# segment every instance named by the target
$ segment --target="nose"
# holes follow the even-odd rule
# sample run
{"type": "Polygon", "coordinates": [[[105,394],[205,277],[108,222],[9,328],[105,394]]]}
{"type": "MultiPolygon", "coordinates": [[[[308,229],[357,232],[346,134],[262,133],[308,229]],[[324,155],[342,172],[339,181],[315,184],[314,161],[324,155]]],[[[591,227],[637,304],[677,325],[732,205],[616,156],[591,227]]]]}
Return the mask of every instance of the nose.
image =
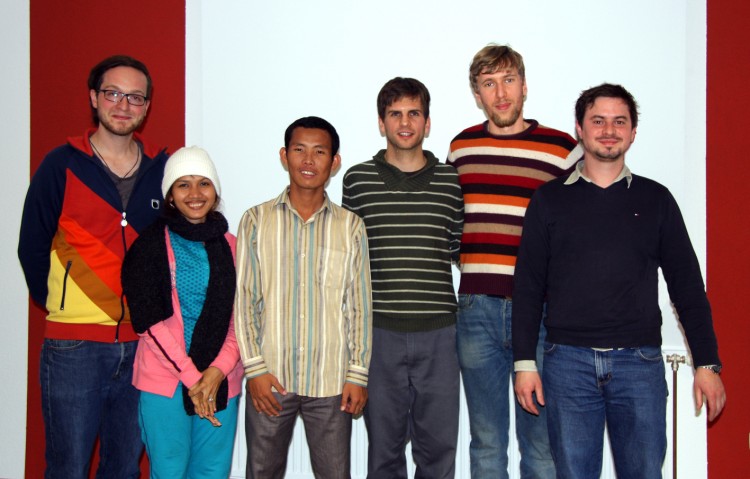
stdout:
{"type": "Polygon", "coordinates": [[[495,94],[497,98],[501,99],[505,98],[506,94],[506,90],[504,85],[503,82],[498,82],[496,85],[495,90],[495,94]]]}
{"type": "Polygon", "coordinates": [[[613,134],[615,130],[613,122],[607,121],[605,121],[604,124],[603,128],[605,134],[613,134]]]}

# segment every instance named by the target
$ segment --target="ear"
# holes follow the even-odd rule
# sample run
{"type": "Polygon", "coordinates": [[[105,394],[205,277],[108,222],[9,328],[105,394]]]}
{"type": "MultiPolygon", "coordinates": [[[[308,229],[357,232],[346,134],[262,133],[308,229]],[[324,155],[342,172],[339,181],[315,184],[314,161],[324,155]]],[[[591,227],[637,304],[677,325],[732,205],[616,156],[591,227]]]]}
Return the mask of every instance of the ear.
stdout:
{"type": "Polygon", "coordinates": [[[90,98],[91,104],[93,108],[98,108],[98,94],[96,90],[92,89],[90,91],[90,98]]]}
{"type": "Polygon", "coordinates": [[[330,176],[334,176],[338,171],[341,165],[341,158],[339,154],[338,153],[333,157],[332,161],[331,172],[330,176]]]}
{"type": "Polygon", "coordinates": [[[637,128],[633,128],[632,132],[631,133],[631,143],[634,142],[636,136],[637,130],[637,128]]]}
{"type": "Polygon", "coordinates": [[[579,142],[582,137],[582,129],[579,123],[577,122],[576,121],[575,127],[576,135],[579,142]]]}
{"type": "Polygon", "coordinates": [[[426,122],[425,123],[425,137],[429,137],[431,126],[431,118],[427,118],[426,122]]]}
{"type": "Polygon", "coordinates": [[[281,162],[285,170],[289,171],[287,156],[287,152],[285,147],[282,147],[279,152],[281,162]]]}
{"type": "Polygon", "coordinates": [[[523,94],[523,99],[525,102],[527,95],[527,86],[526,79],[524,78],[522,78],[523,84],[522,90],[523,94]]]}
{"type": "Polygon", "coordinates": [[[378,115],[378,124],[381,137],[385,137],[386,134],[385,127],[383,120],[378,115]]]}

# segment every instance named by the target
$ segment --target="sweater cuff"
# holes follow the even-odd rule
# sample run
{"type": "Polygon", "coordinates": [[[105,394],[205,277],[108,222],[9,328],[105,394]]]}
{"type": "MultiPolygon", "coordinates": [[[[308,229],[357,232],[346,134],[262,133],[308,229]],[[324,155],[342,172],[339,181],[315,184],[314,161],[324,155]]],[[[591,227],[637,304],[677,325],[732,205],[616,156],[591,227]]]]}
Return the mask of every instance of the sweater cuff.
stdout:
{"type": "Polygon", "coordinates": [[[351,365],[347,371],[345,381],[362,387],[367,388],[368,382],[368,369],[351,365]]]}
{"type": "Polygon", "coordinates": [[[251,358],[243,362],[244,375],[248,378],[254,378],[264,374],[270,373],[262,356],[256,356],[258,357],[251,358]]]}
{"type": "Polygon", "coordinates": [[[514,372],[536,372],[538,371],[534,360],[520,360],[514,362],[514,372]]]}

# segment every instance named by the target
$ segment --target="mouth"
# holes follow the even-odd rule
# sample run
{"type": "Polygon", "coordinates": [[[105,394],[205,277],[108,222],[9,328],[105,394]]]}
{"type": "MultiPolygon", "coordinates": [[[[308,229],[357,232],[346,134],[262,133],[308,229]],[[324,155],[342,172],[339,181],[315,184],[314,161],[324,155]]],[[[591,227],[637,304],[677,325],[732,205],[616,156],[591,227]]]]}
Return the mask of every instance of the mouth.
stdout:
{"type": "Polygon", "coordinates": [[[510,109],[513,103],[509,102],[502,102],[500,103],[495,104],[495,109],[499,110],[500,111],[506,111],[510,109]]]}
{"type": "Polygon", "coordinates": [[[619,137],[605,137],[601,138],[598,138],[597,141],[601,144],[609,147],[614,146],[622,141],[619,137]]]}
{"type": "Polygon", "coordinates": [[[306,177],[313,177],[317,175],[317,173],[311,170],[300,170],[300,174],[306,177]]]}
{"type": "Polygon", "coordinates": [[[199,210],[203,208],[207,202],[203,201],[198,201],[196,202],[187,202],[186,205],[191,209],[195,210],[199,210]]]}
{"type": "Polygon", "coordinates": [[[410,138],[415,135],[414,134],[413,132],[406,131],[402,131],[397,133],[398,136],[404,138],[410,138]]]}

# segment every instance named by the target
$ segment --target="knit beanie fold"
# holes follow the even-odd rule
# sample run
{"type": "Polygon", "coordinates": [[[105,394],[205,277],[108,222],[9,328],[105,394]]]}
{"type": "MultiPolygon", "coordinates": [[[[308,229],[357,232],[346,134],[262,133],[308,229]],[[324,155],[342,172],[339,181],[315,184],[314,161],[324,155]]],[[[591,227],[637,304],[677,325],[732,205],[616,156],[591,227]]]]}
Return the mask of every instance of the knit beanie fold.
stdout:
{"type": "Polygon", "coordinates": [[[201,176],[211,180],[218,196],[221,197],[221,188],[218,175],[215,166],[207,152],[203,149],[197,146],[181,148],[171,155],[165,166],[164,174],[162,182],[162,193],[165,198],[176,180],[184,176],[201,176]]]}

